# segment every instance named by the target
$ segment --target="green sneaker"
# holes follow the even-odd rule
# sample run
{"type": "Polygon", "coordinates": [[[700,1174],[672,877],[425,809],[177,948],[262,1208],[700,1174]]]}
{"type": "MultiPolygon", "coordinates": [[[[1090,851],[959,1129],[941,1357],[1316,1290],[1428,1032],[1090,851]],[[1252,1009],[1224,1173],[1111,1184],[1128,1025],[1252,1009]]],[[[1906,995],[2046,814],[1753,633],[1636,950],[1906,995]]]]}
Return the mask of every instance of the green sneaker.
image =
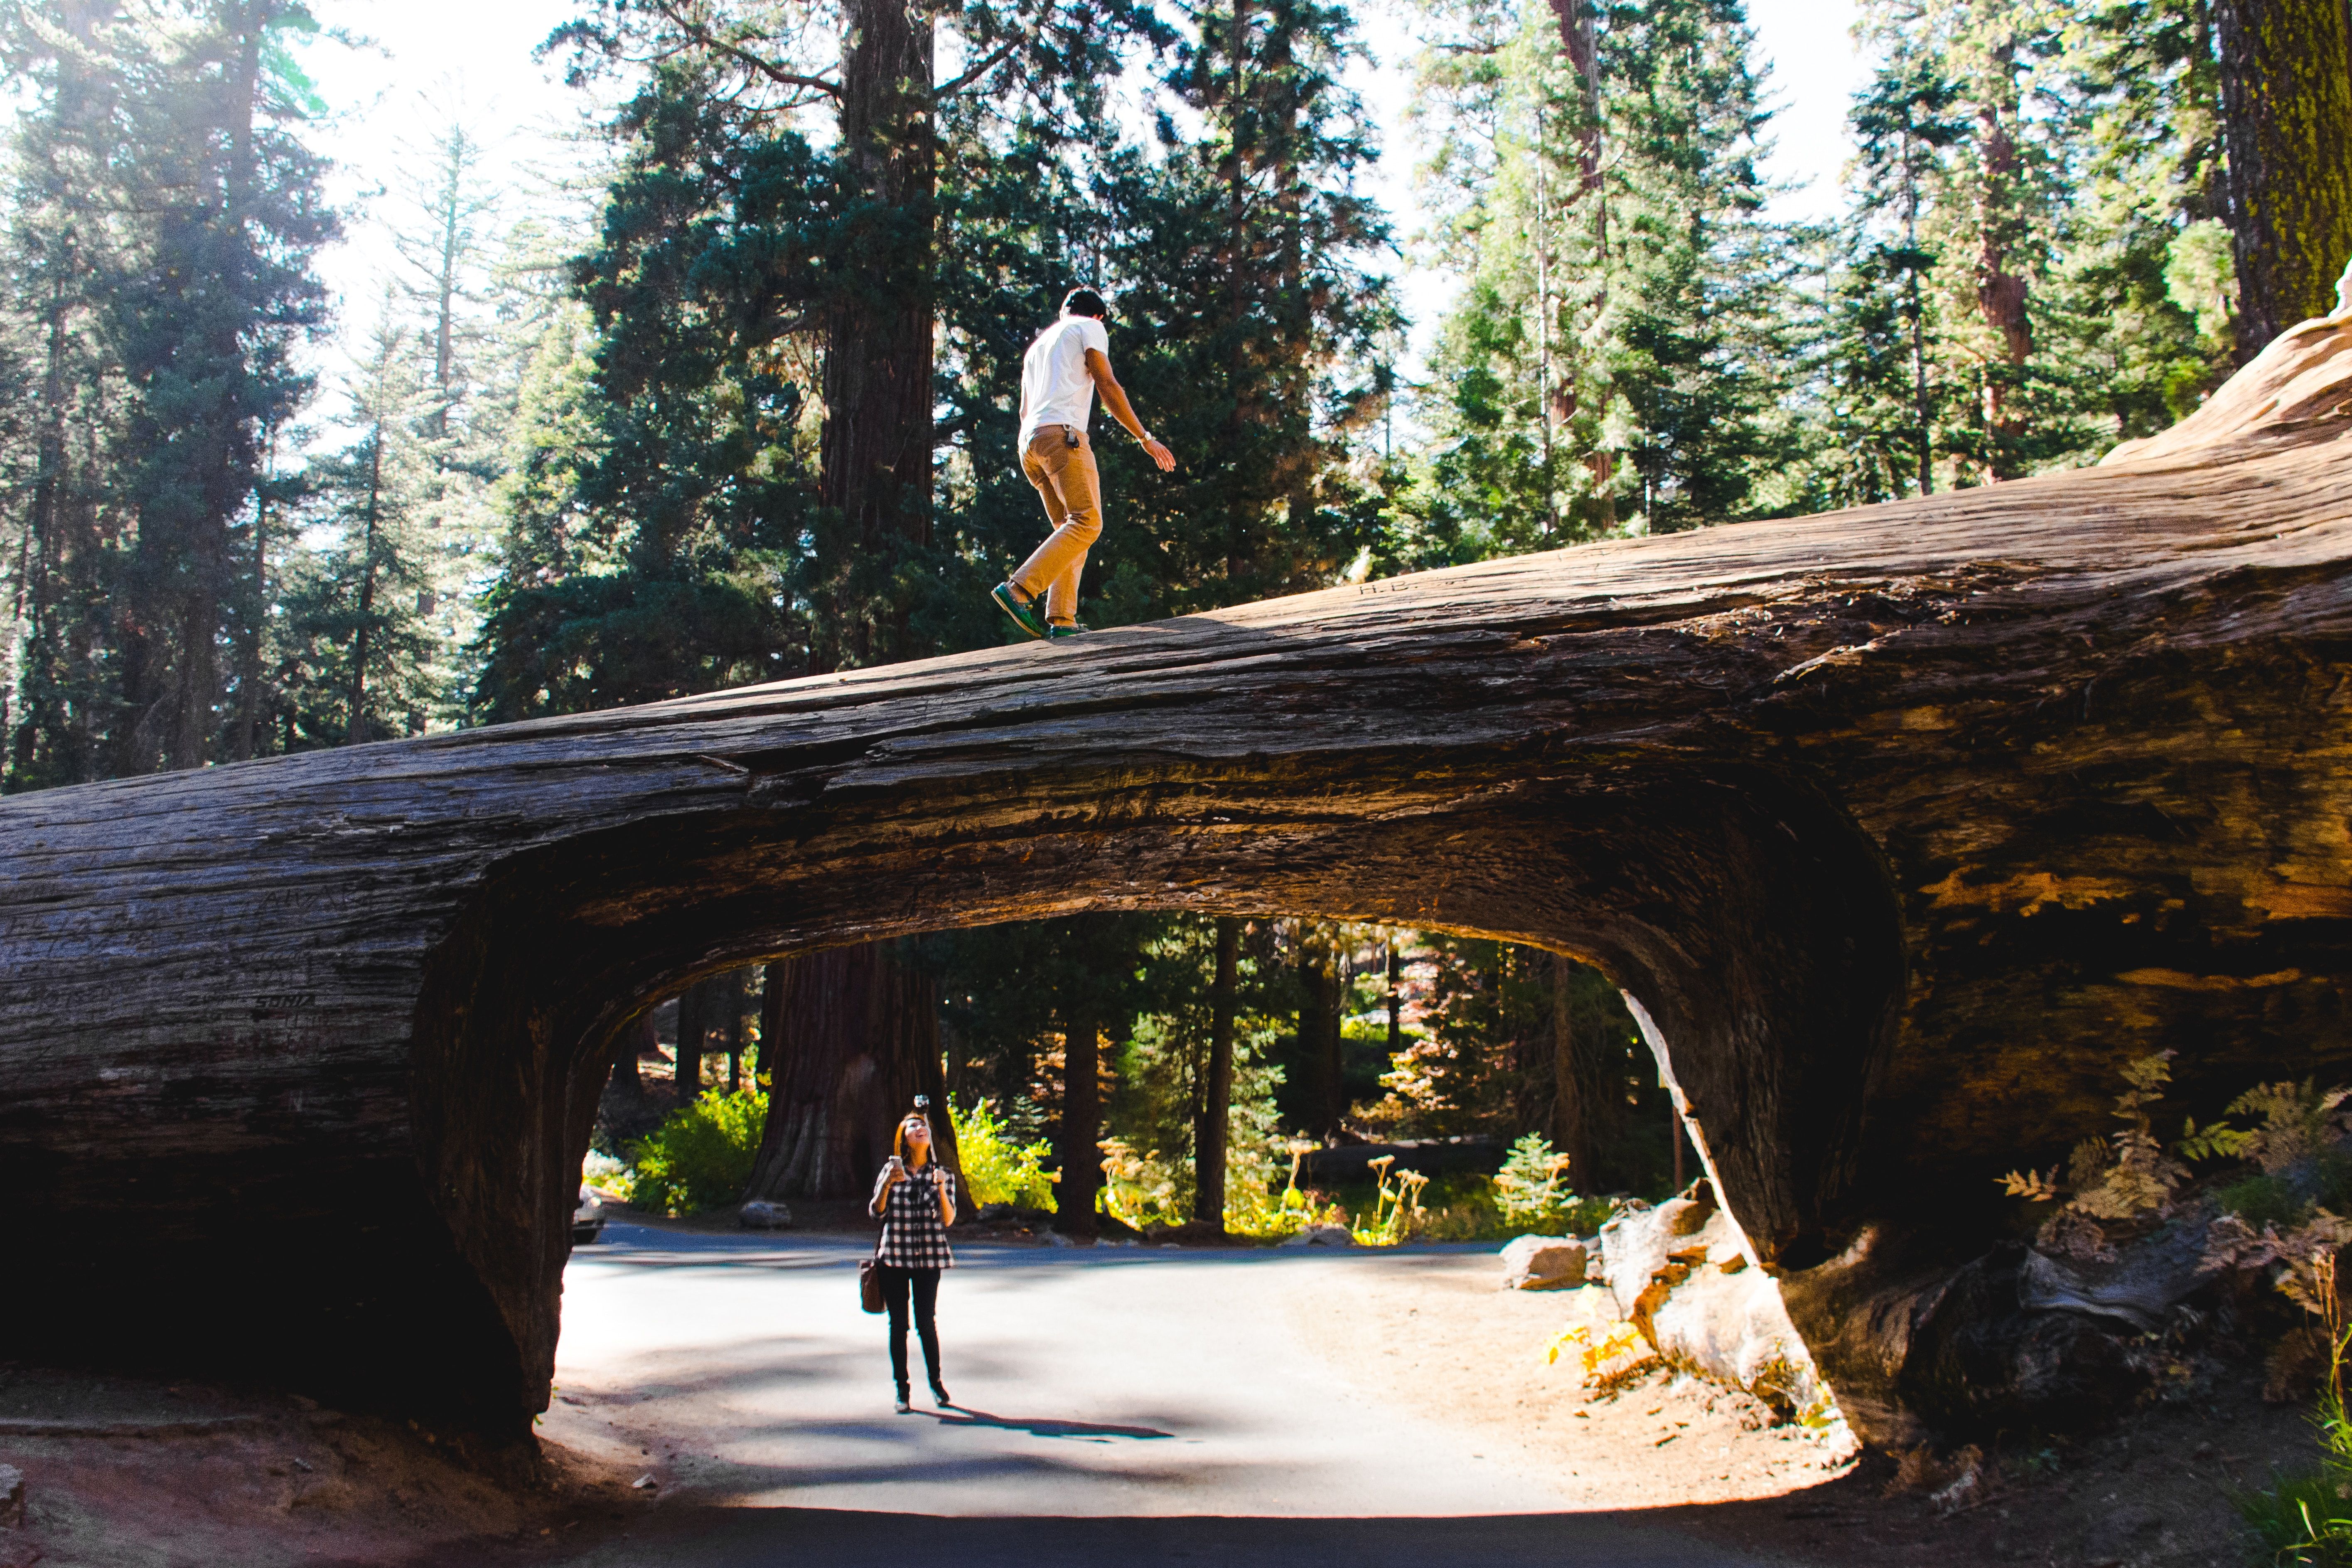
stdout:
{"type": "Polygon", "coordinates": [[[1000,608],[1029,637],[1042,638],[1048,635],[1047,627],[1034,600],[1024,601],[1018,597],[1013,584],[1008,581],[993,588],[992,596],[1000,608]]]}
{"type": "Polygon", "coordinates": [[[1087,634],[1092,629],[1075,623],[1064,623],[1060,624],[1050,624],[1047,628],[1047,637],[1055,639],[1087,634]]]}

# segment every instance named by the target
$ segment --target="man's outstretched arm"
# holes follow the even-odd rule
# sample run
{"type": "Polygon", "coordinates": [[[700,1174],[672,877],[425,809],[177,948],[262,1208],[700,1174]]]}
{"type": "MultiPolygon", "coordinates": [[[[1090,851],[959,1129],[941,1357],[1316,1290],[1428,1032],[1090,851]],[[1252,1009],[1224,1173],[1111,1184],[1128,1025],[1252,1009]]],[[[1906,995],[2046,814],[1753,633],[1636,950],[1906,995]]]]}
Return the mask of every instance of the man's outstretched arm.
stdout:
{"type": "Polygon", "coordinates": [[[1106,407],[1140,443],[1162,471],[1171,471],[1175,465],[1171,451],[1146,431],[1112,371],[1105,353],[1090,347],[1084,352],[1087,367],[1106,407]]]}

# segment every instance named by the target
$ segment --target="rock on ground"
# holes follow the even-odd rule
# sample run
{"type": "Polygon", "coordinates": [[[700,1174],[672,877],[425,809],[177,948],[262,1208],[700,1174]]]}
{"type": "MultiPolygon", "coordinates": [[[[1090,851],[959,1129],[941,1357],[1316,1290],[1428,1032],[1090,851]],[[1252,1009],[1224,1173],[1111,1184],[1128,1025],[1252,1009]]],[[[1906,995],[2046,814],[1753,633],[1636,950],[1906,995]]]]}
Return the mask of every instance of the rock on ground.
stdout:
{"type": "Polygon", "coordinates": [[[1336,1225],[1311,1225],[1280,1243],[1282,1247],[1338,1246],[1345,1247],[1354,1245],[1353,1237],[1346,1226],[1336,1225]]]}
{"type": "Polygon", "coordinates": [[[1622,1321],[1631,1321],[1664,1359],[1757,1395],[1785,1412],[1832,1426],[1834,1444],[1850,1452],[1854,1443],[1788,1312],[1777,1282],[1754,1263],[1749,1247],[1728,1214],[1714,1204],[1703,1182],[1688,1195],[1649,1208],[1627,1208],[1603,1226],[1599,1236],[1601,1277],[1622,1321]]]}
{"type": "Polygon", "coordinates": [[[1501,1250],[1505,1271],[1502,1288],[1539,1290],[1571,1289],[1584,1284],[1587,1276],[1588,1247],[1581,1239],[1529,1235],[1515,1238],[1501,1250]]]}

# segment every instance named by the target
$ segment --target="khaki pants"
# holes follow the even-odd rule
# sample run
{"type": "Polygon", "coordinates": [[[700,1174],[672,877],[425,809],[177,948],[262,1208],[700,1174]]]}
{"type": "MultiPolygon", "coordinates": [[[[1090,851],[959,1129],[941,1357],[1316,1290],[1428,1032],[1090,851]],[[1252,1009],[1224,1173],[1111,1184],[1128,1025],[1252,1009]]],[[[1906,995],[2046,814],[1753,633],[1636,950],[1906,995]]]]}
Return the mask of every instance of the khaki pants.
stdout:
{"type": "Polygon", "coordinates": [[[1078,585],[1087,553],[1102,531],[1098,479],[1090,442],[1082,431],[1077,447],[1068,445],[1063,425],[1043,426],[1033,437],[1022,458],[1024,473],[1039,493],[1054,531],[1010,579],[1014,586],[1033,597],[1044,592],[1047,621],[1056,625],[1075,622],[1078,585]]]}

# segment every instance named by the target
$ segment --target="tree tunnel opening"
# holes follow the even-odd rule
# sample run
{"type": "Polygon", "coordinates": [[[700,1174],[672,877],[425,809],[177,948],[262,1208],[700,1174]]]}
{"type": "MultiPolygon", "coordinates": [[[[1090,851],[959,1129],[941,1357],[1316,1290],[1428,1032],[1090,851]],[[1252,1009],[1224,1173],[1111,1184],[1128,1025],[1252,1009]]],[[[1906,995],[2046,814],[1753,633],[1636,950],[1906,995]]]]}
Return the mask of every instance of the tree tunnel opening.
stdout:
{"type": "Polygon", "coordinates": [[[1787,778],[1636,761],[1559,777],[1479,759],[1413,757],[1351,767],[1344,783],[1291,773],[1171,784],[1106,780],[1066,812],[991,818],[977,806],[938,826],[936,800],[688,814],[552,843],[501,862],[428,960],[415,1017],[412,1091],[417,1159],[457,1272],[480,1285],[437,1320],[453,1385],[435,1392],[467,1420],[520,1431],[549,1396],[573,1193],[617,1032],[657,999],[700,977],[762,959],[926,931],[1097,910],[1314,916],[1475,934],[1568,953],[1594,965],[1637,999],[1661,1038],[1722,1201],[1765,1262],[1798,1268],[1824,1256],[1851,1211],[1868,1148],[1867,1110],[1906,976],[1895,898],[1874,847],[1837,809],[1787,778]],[[1453,807],[1379,813],[1382,770],[1423,785],[1438,771],[1462,779],[1453,807]],[[850,826],[849,852],[807,853],[819,833],[838,845],[850,826]]]}
{"type": "Polygon", "coordinates": [[[1519,1159],[1555,1161],[1544,1189],[1561,1211],[1573,1194],[1664,1200],[1702,1170],[1655,1053],[1616,985],[1567,955],[1477,937],[1341,921],[1149,911],[1000,922],[755,963],[695,984],[643,1013],[617,1037],[584,1181],[621,1194],[638,1217],[769,1205],[741,1216],[747,1228],[858,1226],[890,1131],[913,1095],[930,1095],[942,1160],[963,1179],[967,1207],[1021,1234],[1264,1241],[1296,1220],[1303,1198],[1364,1210],[1380,1184],[1368,1162],[1388,1150],[1402,1170],[1438,1178],[1412,1206],[1421,1231],[1456,1240],[1503,1223],[1490,1179],[1524,1136],[1541,1140],[1519,1159]],[[926,1068],[943,1062],[943,1097],[926,1068]]]}

